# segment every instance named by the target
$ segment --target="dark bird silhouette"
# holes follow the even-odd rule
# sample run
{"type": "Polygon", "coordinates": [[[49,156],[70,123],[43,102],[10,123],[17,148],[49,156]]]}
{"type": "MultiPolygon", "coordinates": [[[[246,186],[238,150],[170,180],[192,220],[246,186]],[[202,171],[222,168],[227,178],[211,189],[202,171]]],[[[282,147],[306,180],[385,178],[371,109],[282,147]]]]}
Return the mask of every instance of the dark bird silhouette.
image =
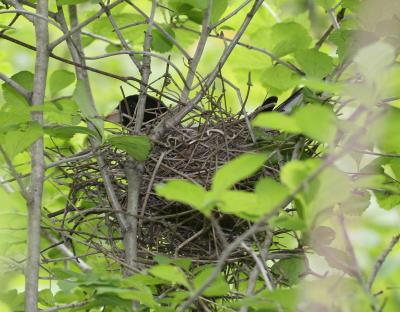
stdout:
{"type": "MultiPolygon", "coordinates": [[[[134,125],[139,95],[136,94],[128,96],[121,100],[117,108],[111,114],[106,117],[106,120],[119,123],[126,127],[130,128],[134,125]]],[[[163,102],[156,98],[149,95],[147,95],[146,99],[144,116],[143,123],[149,122],[155,119],[169,110],[168,109],[163,102]]]]}

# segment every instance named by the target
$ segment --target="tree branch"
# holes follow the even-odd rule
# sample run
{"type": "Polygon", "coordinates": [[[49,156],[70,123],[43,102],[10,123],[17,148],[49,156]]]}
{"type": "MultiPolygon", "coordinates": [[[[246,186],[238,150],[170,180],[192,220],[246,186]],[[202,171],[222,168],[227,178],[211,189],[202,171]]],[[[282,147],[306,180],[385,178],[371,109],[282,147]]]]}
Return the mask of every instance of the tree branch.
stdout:
{"type": "MultiPolygon", "coordinates": [[[[44,178],[44,169],[45,165],[44,158],[44,146],[43,137],[39,137],[33,144],[31,148],[31,172],[30,199],[28,203],[29,210],[28,215],[28,243],[27,260],[25,272],[25,311],[30,312],[36,312],[38,303],[38,284],[40,260],[40,236],[41,230],[40,225],[44,178]]],[[[32,107],[40,107],[31,112],[32,120],[37,122],[43,126],[43,111],[39,108],[44,104],[44,100],[49,57],[48,52],[48,19],[38,18],[34,19],[37,50],[36,56],[32,98],[32,107]]],[[[36,14],[43,17],[48,16],[48,4],[47,0],[38,0],[36,14]]]]}

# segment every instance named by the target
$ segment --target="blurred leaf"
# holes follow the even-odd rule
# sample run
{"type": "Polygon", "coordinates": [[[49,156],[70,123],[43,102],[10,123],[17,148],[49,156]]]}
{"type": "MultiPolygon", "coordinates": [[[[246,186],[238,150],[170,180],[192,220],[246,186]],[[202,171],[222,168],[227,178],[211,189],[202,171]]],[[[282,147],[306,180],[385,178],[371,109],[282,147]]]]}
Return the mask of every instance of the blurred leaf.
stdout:
{"type": "Polygon", "coordinates": [[[259,206],[259,201],[257,195],[252,192],[238,191],[225,191],[218,194],[218,196],[215,195],[219,210],[226,213],[235,215],[239,217],[244,219],[253,221],[264,214],[263,207],[259,206]]]}
{"type": "Polygon", "coordinates": [[[259,205],[264,214],[272,210],[277,208],[279,204],[281,204],[286,199],[289,194],[289,190],[283,185],[279,183],[270,177],[265,177],[258,180],[256,184],[255,191],[259,201],[259,205]]]}
{"type": "Polygon", "coordinates": [[[336,131],[336,117],[330,108],[316,104],[309,104],[299,108],[290,116],[277,112],[271,112],[258,114],[252,124],[255,126],[274,129],[291,133],[302,133],[313,139],[323,142],[331,143],[335,137],[336,131]]]}
{"type": "Polygon", "coordinates": [[[293,115],[295,122],[301,130],[301,132],[311,138],[321,142],[332,143],[336,134],[336,117],[332,110],[329,107],[316,104],[308,104],[296,110],[293,115]]]}
{"type": "MultiPolygon", "coordinates": [[[[218,297],[227,295],[230,290],[228,283],[225,280],[222,274],[220,273],[217,277],[207,288],[203,293],[204,296],[209,297],[218,297]]],[[[206,268],[199,272],[194,278],[193,282],[195,289],[199,288],[209,277],[212,273],[213,273],[214,269],[213,267],[206,267],[206,268]]]]}
{"type": "Polygon", "coordinates": [[[295,57],[301,68],[306,74],[308,76],[312,78],[321,79],[330,73],[333,68],[333,60],[330,56],[315,49],[310,49],[306,50],[300,50],[295,53],[295,57]]]}
{"type": "Polygon", "coordinates": [[[355,57],[354,60],[359,70],[367,80],[371,81],[375,81],[379,78],[380,74],[386,72],[389,66],[393,64],[396,56],[394,47],[387,43],[379,41],[365,47],[360,50],[355,57]]]}
{"type": "Polygon", "coordinates": [[[53,72],[50,77],[50,89],[52,94],[55,94],[65,88],[72,84],[75,80],[75,74],[66,70],[61,69],[53,72]]]}
{"type": "Polygon", "coordinates": [[[145,161],[150,153],[151,147],[150,139],[146,136],[140,136],[122,135],[120,136],[112,136],[105,142],[111,145],[128,153],[132,157],[140,161],[145,161]]]}
{"type": "Polygon", "coordinates": [[[43,135],[43,131],[41,126],[36,122],[27,122],[29,123],[22,124],[16,129],[8,132],[4,134],[0,134],[0,143],[10,159],[13,159],[16,155],[30,147],[30,145],[43,135]]]}
{"type": "Polygon", "coordinates": [[[297,23],[293,22],[284,22],[273,25],[271,29],[271,39],[275,44],[272,52],[278,57],[281,57],[296,51],[299,50],[308,48],[310,44],[312,39],[307,30],[301,25],[297,23]]]}
{"type": "Polygon", "coordinates": [[[45,125],[63,124],[70,125],[75,125],[79,123],[81,119],[78,106],[72,99],[68,98],[63,98],[53,102],[49,102],[45,103],[43,108],[44,112],[45,125]]]}
{"type": "MultiPolygon", "coordinates": [[[[6,83],[2,84],[3,95],[5,100],[9,105],[19,107],[25,107],[29,104],[22,95],[21,95],[13,88],[6,83]]],[[[33,74],[28,71],[21,71],[11,77],[12,81],[13,80],[29,91],[32,91],[33,85],[33,74]]]]}
{"type": "Polygon", "coordinates": [[[389,108],[380,119],[373,124],[369,132],[374,139],[375,143],[380,150],[386,153],[400,154],[400,141],[394,138],[400,138],[400,109],[396,108],[389,108]]]}
{"type": "Polygon", "coordinates": [[[209,209],[206,205],[205,207],[207,191],[200,185],[184,180],[170,180],[163,184],[158,184],[155,188],[157,194],[164,197],[169,200],[175,201],[189,205],[208,215],[209,213],[209,209]]]}
{"type": "MultiPolygon", "coordinates": [[[[152,41],[151,46],[152,50],[162,53],[163,53],[167,52],[171,50],[173,46],[173,44],[170,39],[167,38],[160,30],[156,29],[155,28],[152,32],[152,41]]],[[[160,25],[167,33],[171,35],[171,37],[175,38],[175,34],[173,30],[170,26],[166,25],[160,25]]]]}
{"type": "Polygon", "coordinates": [[[353,11],[357,11],[359,8],[362,2],[362,0],[343,0],[342,3],[342,7],[347,8],[353,11]]]}
{"type": "Polygon", "coordinates": [[[276,65],[269,68],[263,72],[262,77],[262,81],[264,85],[271,87],[278,90],[284,91],[293,88],[298,82],[300,78],[298,74],[294,73],[293,71],[282,65],[276,65]]]}
{"type": "Polygon", "coordinates": [[[259,113],[252,123],[255,126],[265,128],[275,129],[289,133],[300,133],[301,130],[294,119],[291,116],[285,115],[279,112],[270,112],[266,113],[259,113]]]}
{"type": "Polygon", "coordinates": [[[214,176],[212,184],[212,191],[217,192],[229,189],[236,183],[250,176],[259,170],[263,165],[266,160],[266,155],[262,154],[249,153],[241,155],[225,164],[217,170],[214,176]]]}
{"type": "Polygon", "coordinates": [[[316,3],[322,7],[326,10],[327,10],[334,7],[334,6],[336,2],[335,0],[316,0],[316,3]]]}
{"type": "Polygon", "coordinates": [[[151,267],[148,271],[149,272],[153,275],[160,278],[165,280],[174,284],[179,284],[184,286],[188,288],[190,288],[189,284],[187,280],[186,276],[183,271],[179,268],[175,266],[169,265],[156,265],[151,267]]]}
{"type": "Polygon", "coordinates": [[[39,292],[39,302],[44,305],[49,307],[54,306],[55,302],[54,296],[53,296],[52,292],[48,289],[44,289],[39,292]]]}
{"type": "Polygon", "coordinates": [[[45,133],[53,137],[57,137],[67,139],[71,138],[71,137],[77,133],[87,134],[88,135],[98,138],[98,137],[97,133],[85,127],[77,126],[58,126],[56,127],[49,127],[45,128],[45,133]]]}
{"type": "Polygon", "coordinates": [[[276,226],[282,228],[295,231],[300,230],[305,230],[307,227],[304,221],[301,219],[295,216],[285,215],[279,215],[281,216],[271,219],[270,223],[272,226],[276,226]]]}
{"type": "Polygon", "coordinates": [[[300,274],[305,271],[305,264],[303,258],[294,257],[287,259],[282,259],[275,263],[271,268],[271,272],[279,276],[284,279],[285,284],[288,286],[292,286],[299,283],[300,278],[300,274]]]}

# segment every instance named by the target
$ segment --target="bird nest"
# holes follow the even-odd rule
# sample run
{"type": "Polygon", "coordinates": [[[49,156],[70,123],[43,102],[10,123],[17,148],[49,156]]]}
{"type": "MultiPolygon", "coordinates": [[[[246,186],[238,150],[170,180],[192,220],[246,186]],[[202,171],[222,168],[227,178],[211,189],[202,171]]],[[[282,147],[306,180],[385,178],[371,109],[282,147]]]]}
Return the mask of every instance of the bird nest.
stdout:
{"type": "MultiPolygon", "coordinates": [[[[214,211],[211,220],[191,207],[168,201],[154,193],[154,186],[169,179],[186,179],[208,188],[217,169],[230,160],[245,152],[260,150],[261,145],[253,142],[249,120],[253,117],[245,118],[225,112],[211,114],[203,113],[202,117],[192,116],[182,125],[170,130],[161,142],[154,143],[152,151],[144,165],[144,172],[142,180],[138,213],[138,263],[151,264],[155,255],[163,254],[172,257],[189,257],[200,263],[217,260],[226,245],[252,225],[244,219],[214,211]]],[[[102,253],[107,253],[123,261],[122,234],[115,213],[109,202],[96,159],[93,155],[69,163],[65,163],[59,166],[61,174],[57,178],[60,184],[68,183],[70,190],[66,206],[63,211],[48,213],[49,223],[63,235],[68,234],[72,243],[75,236],[86,241],[88,246],[102,253]]],[[[106,168],[123,209],[126,205],[127,189],[127,182],[124,166],[127,157],[125,153],[110,147],[104,147],[102,151],[106,164],[106,168]]],[[[235,188],[246,190],[252,190],[255,181],[262,176],[274,176],[278,174],[277,165],[268,163],[255,175],[237,184],[235,188]]],[[[246,251],[238,250],[231,255],[231,262],[252,259],[246,251]]],[[[258,238],[260,242],[265,240],[267,231],[261,231],[258,238]]],[[[264,136],[275,137],[276,132],[264,132],[264,136]]]]}

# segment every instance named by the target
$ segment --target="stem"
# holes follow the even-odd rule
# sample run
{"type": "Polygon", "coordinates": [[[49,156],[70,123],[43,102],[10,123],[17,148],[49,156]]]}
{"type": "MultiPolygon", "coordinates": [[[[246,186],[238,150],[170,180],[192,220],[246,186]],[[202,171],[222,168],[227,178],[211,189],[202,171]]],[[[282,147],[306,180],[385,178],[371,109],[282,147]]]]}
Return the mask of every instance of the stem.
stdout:
{"type": "MultiPolygon", "coordinates": [[[[40,261],[40,227],[44,177],[44,169],[45,165],[44,158],[44,144],[42,136],[33,143],[31,150],[31,157],[32,161],[31,170],[31,181],[30,198],[28,202],[28,245],[27,260],[25,272],[25,311],[29,312],[33,312],[37,311],[38,299],[38,284],[40,261]]],[[[32,106],[42,106],[44,101],[49,56],[48,53],[48,24],[46,19],[34,19],[36,40],[37,49],[35,67],[35,73],[33,85],[32,102],[32,106]]],[[[48,16],[48,2],[45,0],[38,0],[36,14],[42,16],[48,16]]],[[[37,122],[43,126],[43,113],[41,109],[33,109],[31,114],[32,120],[37,122]]]]}

